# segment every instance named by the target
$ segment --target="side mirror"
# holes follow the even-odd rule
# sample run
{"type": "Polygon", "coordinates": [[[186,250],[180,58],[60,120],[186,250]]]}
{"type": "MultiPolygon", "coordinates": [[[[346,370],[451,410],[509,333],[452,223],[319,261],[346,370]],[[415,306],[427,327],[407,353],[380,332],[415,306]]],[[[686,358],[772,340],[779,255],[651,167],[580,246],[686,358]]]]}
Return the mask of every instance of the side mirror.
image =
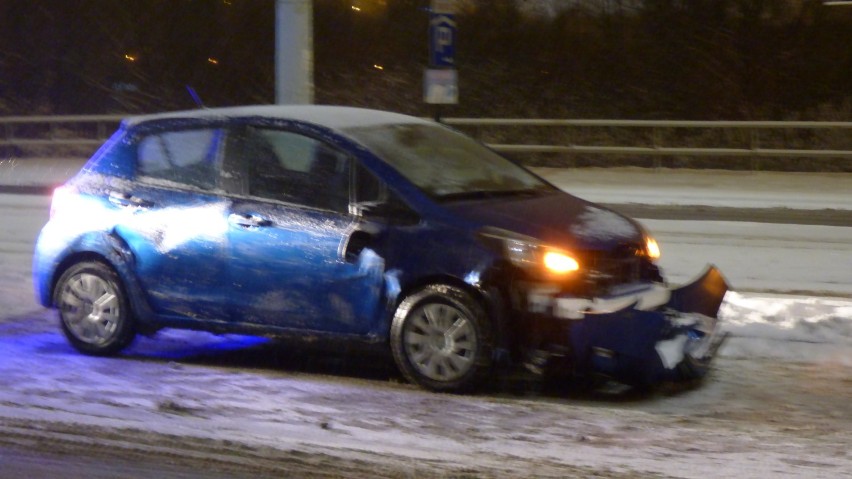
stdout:
{"type": "Polygon", "coordinates": [[[414,224],[421,220],[418,214],[406,206],[397,202],[362,202],[349,205],[349,213],[364,219],[375,220],[382,220],[391,223],[414,224]]]}

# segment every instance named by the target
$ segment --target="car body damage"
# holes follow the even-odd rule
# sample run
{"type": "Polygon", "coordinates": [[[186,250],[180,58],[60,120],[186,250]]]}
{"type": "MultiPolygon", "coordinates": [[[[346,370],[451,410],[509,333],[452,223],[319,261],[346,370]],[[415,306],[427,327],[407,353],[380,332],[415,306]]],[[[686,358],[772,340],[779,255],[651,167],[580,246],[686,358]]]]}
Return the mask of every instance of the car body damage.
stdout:
{"type": "Polygon", "coordinates": [[[517,243],[541,241],[562,246],[571,251],[581,265],[577,272],[563,276],[543,275],[539,268],[502,264],[508,270],[478,275],[483,278],[498,277],[494,284],[508,284],[509,335],[521,340],[512,354],[537,374],[558,369],[581,375],[596,375],[631,384],[649,384],[664,381],[688,380],[703,377],[714,354],[724,338],[718,334],[718,310],[729,287],[718,268],[711,266],[690,284],[675,288],[669,286],[643,246],[648,237],[639,224],[610,210],[565,194],[558,195],[450,205],[454,212],[471,220],[477,219],[497,228],[491,236],[505,240],[506,231],[521,232],[529,237],[513,239],[517,243]]]}
{"type": "Polygon", "coordinates": [[[656,285],[640,292],[605,298],[588,299],[556,297],[552,298],[550,314],[559,325],[560,333],[548,347],[545,355],[565,359],[577,370],[603,376],[627,383],[645,385],[661,382],[698,379],[704,376],[711,360],[724,339],[719,333],[717,313],[728,287],[720,272],[712,265],[698,279],[687,285],[674,289],[656,285]]]}
{"type": "Polygon", "coordinates": [[[702,377],[719,343],[717,312],[728,287],[719,271],[711,267],[693,283],[670,290],[657,263],[659,245],[639,223],[612,210],[568,194],[463,135],[438,124],[404,115],[350,108],[273,106],[189,111],[129,119],[74,178],[55,191],[50,220],[40,234],[34,257],[34,285],[40,303],[58,309],[63,330],[76,348],[88,354],[114,354],[127,345],[137,333],[151,333],[166,327],[364,342],[389,348],[402,374],[414,383],[436,391],[466,391],[490,377],[495,367],[521,365],[539,373],[556,367],[577,374],[601,375],[627,383],[642,384],[702,377]]]}

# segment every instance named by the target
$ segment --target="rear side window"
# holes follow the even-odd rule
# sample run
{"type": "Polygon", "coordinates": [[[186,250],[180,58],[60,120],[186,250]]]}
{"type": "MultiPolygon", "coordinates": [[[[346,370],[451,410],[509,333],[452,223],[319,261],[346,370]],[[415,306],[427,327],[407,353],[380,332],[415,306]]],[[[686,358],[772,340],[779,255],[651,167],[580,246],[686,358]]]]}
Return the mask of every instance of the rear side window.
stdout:
{"type": "Polygon", "coordinates": [[[205,189],[212,189],[217,187],[219,150],[222,136],[221,129],[194,129],[157,133],[145,137],[138,143],[137,154],[137,172],[141,179],[164,180],[205,189]]]}

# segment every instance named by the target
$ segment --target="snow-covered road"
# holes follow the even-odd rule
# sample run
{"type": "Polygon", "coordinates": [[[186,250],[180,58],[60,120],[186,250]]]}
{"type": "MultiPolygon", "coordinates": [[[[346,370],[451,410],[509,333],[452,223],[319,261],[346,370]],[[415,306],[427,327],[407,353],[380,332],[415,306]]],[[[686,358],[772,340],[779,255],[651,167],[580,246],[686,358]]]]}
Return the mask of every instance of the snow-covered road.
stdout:
{"type": "MultiPolygon", "coordinates": [[[[61,336],[52,314],[37,307],[32,297],[29,264],[35,235],[48,214],[47,197],[0,194],[0,445],[23,447],[34,444],[106,445],[105,452],[154,454],[168,447],[185,456],[232,462],[251,471],[250,463],[262,463],[271,476],[286,473],[294,459],[311,458],[317,468],[350,467],[340,477],[363,475],[383,463],[375,476],[556,477],[850,477],[852,462],[852,227],[732,222],[641,220],[663,245],[662,265],[672,282],[685,282],[710,261],[719,265],[736,291],[727,296],[721,315],[733,337],[725,346],[710,378],[697,389],[648,396],[607,399],[532,391],[519,396],[500,388],[482,396],[465,397],[430,394],[404,384],[383,357],[365,362],[338,355],[292,353],[274,344],[238,336],[219,337],[204,333],[165,331],[154,339],[142,338],[121,358],[90,358],[74,353],[61,336]]],[[[852,176],[842,176],[832,193],[779,177],[787,185],[784,195],[754,195],[746,207],[782,207],[816,208],[851,209],[852,176]]],[[[582,182],[590,199],[600,200],[607,188],[589,186],[611,180],[614,173],[558,172],[546,173],[582,182]]],[[[690,195],[687,204],[720,206],[711,186],[690,189],[679,172],[676,192],[690,195]]],[[[619,181],[625,189],[632,183],[647,204],[665,196],[665,185],[650,185],[629,171],[619,181]]],[[[736,183],[727,172],[720,179],[698,172],[692,180],[697,185],[736,183]]],[[[761,175],[747,173],[758,194],[761,175]]],[[[573,192],[571,180],[556,181],[573,192]]]]}
{"type": "Polygon", "coordinates": [[[757,292],[794,293],[813,295],[837,295],[852,298],[852,228],[831,226],[771,224],[744,222],[639,220],[656,236],[663,250],[660,262],[670,281],[683,284],[709,261],[715,263],[724,273],[735,290],[757,292]]]}

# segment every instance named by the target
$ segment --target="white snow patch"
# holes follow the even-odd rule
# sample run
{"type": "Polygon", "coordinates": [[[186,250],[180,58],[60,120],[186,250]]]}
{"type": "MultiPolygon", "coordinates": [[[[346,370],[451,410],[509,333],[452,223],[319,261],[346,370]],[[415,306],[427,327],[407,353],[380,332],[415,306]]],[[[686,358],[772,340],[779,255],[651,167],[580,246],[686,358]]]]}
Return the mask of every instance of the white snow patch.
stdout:
{"type": "Polygon", "coordinates": [[[802,362],[822,362],[829,361],[852,366],[852,300],[840,298],[745,294],[728,292],[720,312],[723,330],[729,332],[736,340],[728,342],[719,353],[731,357],[767,357],[802,362]]]}
{"type": "Polygon", "coordinates": [[[312,123],[335,129],[372,126],[386,124],[415,123],[428,124],[427,120],[397,113],[360,108],[319,105],[253,105],[232,107],[200,109],[170,112],[131,117],[126,120],[127,124],[132,125],[152,120],[192,118],[262,117],[273,119],[295,120],[312,123]]]}

